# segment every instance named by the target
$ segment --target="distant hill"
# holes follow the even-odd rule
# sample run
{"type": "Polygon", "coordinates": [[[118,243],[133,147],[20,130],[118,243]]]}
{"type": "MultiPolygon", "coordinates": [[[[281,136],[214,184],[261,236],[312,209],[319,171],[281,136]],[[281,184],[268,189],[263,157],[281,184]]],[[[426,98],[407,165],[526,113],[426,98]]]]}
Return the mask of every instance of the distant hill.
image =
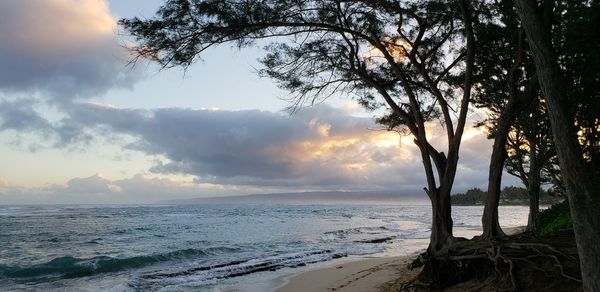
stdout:
{"type": "Polygon", "coordinates": [[[286,193],[253,194],[249,195],[220,197],[181,199],[163,201],[160,203],[173,204],[181,204],[234,203],[267,204],[358,204],[362,203],[377,204],[391,204],[406,203],[425,204],[429,202],[425,196],[407,195],[392,191],[344,192],[335,191],[337,192],[308,192],[286,193]]]}

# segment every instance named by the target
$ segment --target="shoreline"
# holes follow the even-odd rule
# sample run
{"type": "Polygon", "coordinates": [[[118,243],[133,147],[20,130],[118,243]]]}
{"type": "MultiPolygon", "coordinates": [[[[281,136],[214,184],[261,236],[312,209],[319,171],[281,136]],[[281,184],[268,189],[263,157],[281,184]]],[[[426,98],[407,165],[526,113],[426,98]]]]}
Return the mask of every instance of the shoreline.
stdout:
{"type": "MultiPolygon", "coordinates": [[[[364,257],[352,259],[344,262],[333,262],[328,265],[315,267],[315,268],[289,275],[280,277],[277,282],[282,282],[274,291],[279,292],[328,291],[380,291],[382,292],[393,291],[393,287],[397,287],[397,283],[405,283],[412,280],[420,271],[420,269],[411,270],[407,267],[409,263],[417,257],[420,252],[407,255],[386,257],[364,257]]],[[[525,226],[503,228],[506,234],[511,235],[523,232],[525,230],[525,226]]]]}
{"type": "Polygon", "coordinates": [[[274,289],[278,292],[327,291],[386,291],[396,282],[405,280],[408,281],[414,278],[420,269],[410,270],[406,267],[418,254],[407,255],[390,257],[365,257],[341,263],[333,263],[329,266],[317,268],[283,277],[281,285],[274,289]]]}

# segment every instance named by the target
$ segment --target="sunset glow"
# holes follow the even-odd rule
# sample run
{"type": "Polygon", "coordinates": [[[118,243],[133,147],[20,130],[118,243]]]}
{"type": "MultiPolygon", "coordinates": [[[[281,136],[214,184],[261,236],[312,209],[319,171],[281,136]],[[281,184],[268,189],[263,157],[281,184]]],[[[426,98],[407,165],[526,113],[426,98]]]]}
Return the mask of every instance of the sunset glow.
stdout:
{"type": "MultiPolygon", "coordinates": [[[[353,189],[386,189],[405,188],[420,192],[422,182],[416,178],[421,173],[420,156],[411,136],[385,131],[355,101],[332,99],[326,104],[304,109],[292,115],[279,111],[287,105],[277,98],[286,95],[266,79],[257,79],[253,71],[259,51],[246,55],[217,49],[203,62],[185,72],[174,70],[159,71],[155,66],[128,67],[124,44],[134,44],[119,32],[115,21],[120,17],[136,15],[141,11],[154,11],[162,1],[144,1],[139,5],[116,1],[88,0],[4,1],[2,10],[21,17],[0,18],[0,28],[6,39],[0,45],[4,58],[6,83],[0,83],[0,94],[4,111],[0,113],[2,124],[0,151],[4,153],[0,176],[0,190],[6,202],[67,201],[73,198],[68,193],[76,191],[105,194],[93,197],[79,196],[77,201],[121,200],[147,202],[172,197],[228,195],[255,192],[353,189]],[[236,87],[228,83],[229,77],[238,81],[236,87]]],[[[468,164],[470,158],[489,151],[489,143],[481,130],[468,128],[464,135],[464,171],[481,174],[477,177],[483,182],[486,165],[468,164]]],[[[396,37],[387,37],[385,46],[397,62],[403,62],[410,47],[396,37]]],[[[427,124],[427,137],[443,149],[443,135],[437,124],[427,124]]],[[[375,48],[365,48],[364,57],[367,62],[380,62],[384,55],[375,48]]]]}

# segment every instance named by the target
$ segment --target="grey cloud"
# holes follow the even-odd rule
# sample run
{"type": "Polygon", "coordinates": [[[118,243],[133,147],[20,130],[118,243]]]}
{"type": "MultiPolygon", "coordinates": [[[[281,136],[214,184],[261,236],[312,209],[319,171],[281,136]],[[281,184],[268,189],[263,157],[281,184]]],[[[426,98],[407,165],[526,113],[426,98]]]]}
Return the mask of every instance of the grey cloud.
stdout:
{"type": "MultiPolygon", "coordinates": [[[[194,176],[197,183],[264,188],[275,187],[291,189],[363,189],[367,190],[400,189],[421,193],[425,182],[420,156],[414,145],[378,146],[371,136],[378,133],[370,130],[377,127],[371,119],[350,116],[347,112],[324,105],[307,108],[292,116],[284,114],[256,110],[238,111],[218,111],[169,108],[151,110],[114,108],[106,105],[87,103],[71,103],[66,109],[67,118],[56,125],[50,125],[41,120],[31,119],[36,125],[30,129],[49,127],[59,141],[55,145],[70,145],[88,141],[93,134],[105,137],[124,135],[133,137],[134,143],[122,144],[126,148],[166,158],[157,162],[149,171],[159,174],[184,174],[194,176]]],[[[492,144],[482,136],[463,141],[458,172],[454,190],[463,191],[473,186],[484,187],[486,183],[489,154],[492,144]]],[[[35,116],[24,108],[14,107],[23,111],[22,117],[35,116]]],[[[519,184],[516,180],[506,176],[506,184],[519,184]]],[[[15,122],[13,126],[28,127],[15,122]]]]}
{"type": "Polygon", "coordinates": [[[103,1],[28,0],[30,1],[0,1],[0,76],[0,91],[10,94],[26,93],[31,94],[39,92],[41,97],[56,102],[67,102],[75,98],[86,98],[96,96],[111,88],[129,86],[138,78],[137,73],[125,68],[126,51],[118,42],[115,36],[116,26],[103,1]]]}
{"type": "MultiPolygon", "coordinates": [[[[332,125],[331,132],[342,132],[351,134],[365,130],[369,119],[351,118],[341,111],[326,106],[303,110],[301,114],[291,116],[275,113],[255,110],[234,112],[182,109],[160,109],[151,111],[139,110],[123,110],[88,104],[82,104],[71,109],[70,114],[73,123],[78,123],[84,127],[109,127],[117,132],[130,134],[140,138],[138,142],[126,146],[150,154],[160,154],[166,156],[170,161],[164,164],[158,164],[151,170],[158,173],[183,173],[196,175],[202,180],[214,182],[235,181],[258,184],[278,182],[284,184],[296,181],[304,175],[304,169],[298,169],[298,162],[284,154],[291,143],[320,137],[321,133],[311,125],[318,119],[319,123],[332,125]]],[[[330,183],[325,179],[320,179],[325,183],[330,183]]]]}
{"type": "MultiPolygon", "coordinates": [[[[116,35],[116,23],[110,14],[105,1],[43,0],[31,0],[29,1],[0,1],[0,83],[0,131],[12,130],[18,136],[28,133],[35,133],[43,137],[39,143],[32,143],[26,146],[31,150],[49,147],[71,147],[76,144],[85,144],[91,142],[91,134],[79,124],[68,120],[49,121],[38,107],[45,107],[62,114],[66,110],[72,106],[75,100],[97,97],[113,87],[129,87],[140,78],[138,71],[126,68],[127,51],[118,41],[116,35]]],[[[16,144],[21,144],[21,140],[17,138],[16,144]]]]}
{"type": "Polygon", "coordinates": [[[111,188],[112,184],[108,179],[104,178],[100,175],[94,175],[94,176],[83,178],[73,178],[67,182],[67,187],[62,190],[64,193],[84,195],[105,194],[111,193],[114,191],[114,187],[111,188]]]}
{"type": "MultiPolygon", "coordinates": [[[[12,131],[18,135],[31,133],[36,134],[43,139],[36,143],[29,144],[27,148],[32,151],[42,148],[55,147],[72,147],[78,145],[85,145],[92,141],[92,137],[86,128],[82,127],[80,123],[73,123],[68,119],[56,122],[51,122],[44,117],[36,108],[41,104],[33,99],[18,99],[10,100],[0,101],[0,131],[12,131]]],[[[17,138],[15,144],[22,144],[21,139],[17,138]]]]}
{"type": "Polygon", "coordinates": [[[46,119],[40,116],[34,108],[35,104],[35,101],[28,99],[21,99],[14,101],[0,101],[0,130],[32,131],[43,132],[51,131],[53,127],[46,119]]]}
{"type": "MultiPolygon", "coordinates": [[[[424,185],[423,169],[414,145],[403,145],[404,149],[376,147],[369,140],[369,129],[376,127],[370,119],[352,117],[346,112],[323,105],[305,109],[291,116],[263,111],[215,111],[174,108],[149,110],[113,108],[75,101],[99,95],[112,88],[131,86],[139,77],[137,73],[124,68],[125,51],[115,39],[114,21],[101,1],[29,0],[25,1],[0,1],[0,94],[13,98],[0,101],[0,130],[40,134],[50,147],[60,147],[89,144],[93,136],[132,135],[137,141],[124,146],[147,154],[165,156],[168,161],[155,164],[151,171],[164,174],[181,173],[196,176],[196,181],[227,185],[262,186],[274,186],[290,188],[384,188],[421,190],[424,185]],[[52,104],[68,117],[58,121],[49,121],[36,110],[36,106],[52,104]],[[349,137],[358,138],[358,142],[322,147],[302,144],[318,143],[349,137]],[[367,160],[372,167],[367,170],[354,169],[352,164],[359,164],[367,160]],[[409,159],[398,159],[397,152],[407,151],[409,159]],[[319,157],[315,152],[330,151],[319,157]],[[12,97],[30,96],[25,100],[12,97]]],[[[459,171],[455,185],[457,189],[485,184],[491,144],[483,137],[463,142],[459,171]]],[[[109,182],[98,177],[70,181],[66,190],[82,192],[87,189],[100,194],[128,186],[127,181],[109,182]]],[[[151,188],[166,187],[157,183],[151,188]]]]}
{"type": "MultiPolygon", "coordinates": [[[[100,105],[82,103],[73,105],[69,110],[70,121],[65,123],[84,129],[91,128],[102,129],[106,133],[121,133],[136,136],[136,142],[124,146],[151,155],[161,155],[167,158],[166,162],[159,162],[150,170],[155,173],[170,174],[182,173],[195,176],[197,181],[217,184],[254,186],[261,187],[274,186],[290,188],[321,188],[332,189],[355,188],[380,189],[411,189],[419,193],[425,185],[423,170],[417,148],[413,144],[390,147],[377,147],[368,140],[373,128],[377,127],[371,119],[350,116],[347,112],[324,105],[307,108],[294,115],[283,114],[254,110],[248,111],[217,111],[174,108],[149,110],[112,108],[100,105]],[[323,143],[346,137],[359,139],[356,143],[337,146],[324,156],[307,158],[321,149],[316,148],[296,149],[303,143],[323,143]],[[353,170],[341,167],[345,164],[360,163],[369,161],[370,168],[365,170],[353,170]],[[404,151],[404,159],[398,159],[397,154],[404,151]],[[321,131],[325,125],[327,133],[321,131]]],[[[455,191],[462,191],[473,186],[485,187],[491,142],[482,136],[463,141],[455,191]]],[[[507,176],[506,185],[519,183],[507,176]]]]}

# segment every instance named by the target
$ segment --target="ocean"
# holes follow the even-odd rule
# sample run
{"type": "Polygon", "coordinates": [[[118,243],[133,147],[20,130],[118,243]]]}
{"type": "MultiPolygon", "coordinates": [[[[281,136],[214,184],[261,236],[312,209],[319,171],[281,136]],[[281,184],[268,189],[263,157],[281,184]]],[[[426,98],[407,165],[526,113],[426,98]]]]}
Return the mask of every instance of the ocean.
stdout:
{"type": "MultiPolygon", "coordinates": [[[[427,247],[430,232],[431,212],[429,205],[297,205],[207,204],[203,205],[134,205],[28,206],[0,206],[0,290],[143,291],[266,291],[274,289],[279,278],[325,263],[362,257],[411,255],[427,247]]],[[[456,236],[471,237],[480,233],[482,206],[457,206],[452,208],[456,236]]],[[[504,228],[526,225],[528,210],[526,206],[500,206],[501,223],[504,228]]]]}

